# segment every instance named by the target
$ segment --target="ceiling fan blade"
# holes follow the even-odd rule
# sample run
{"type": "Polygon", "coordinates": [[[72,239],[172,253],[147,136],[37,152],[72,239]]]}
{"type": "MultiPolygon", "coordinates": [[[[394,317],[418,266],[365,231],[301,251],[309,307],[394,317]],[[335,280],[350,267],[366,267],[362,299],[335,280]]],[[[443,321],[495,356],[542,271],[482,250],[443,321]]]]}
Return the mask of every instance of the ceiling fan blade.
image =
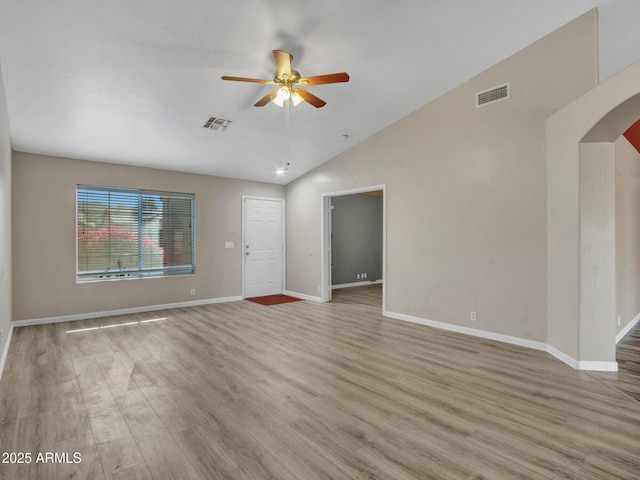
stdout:
{"type": "Polygon", "coordinates": [[[284,75],[291,77],[292,74],[291,65],[293,58],[291,54],[285,51],[281,50],[273,50],[274,57],[277,68],[277,76],[281,77],[284,75]]]}
{"type": "Polygon", "coordinates": [[[337,83],[344,82],[348,82],[350,78],[346,72],[339,73],[329,74],[324,75],[302,78],[297,82],[301,85],[306,86],[310,86],[324,84],[337,83]]]}
{"type": "Polygon", "coordinates": [[[226,76],[222,76],[221,79],[224,80],[232,81],[247,82],[253,83],[270,84],[272,85],[277,84],[272,80],[268,80],[249,78],[242,77],[226,76]]]}
{"type": "Polygon", "coordinates": [[[307,102],[314,106],[314,107],[319,108],[323,107],[327,103],[325,101],[305,90],[301,88],[296,88],[295,91],[299,93],[302,98],[307,102]]]}
{"type": "Polygon", "coordinates": [[[278,90],[279,89],[275,89],[270,92],[253,105],[259,107],[265,106],[266,105],[270,102],[276,97],[278,90]]]}

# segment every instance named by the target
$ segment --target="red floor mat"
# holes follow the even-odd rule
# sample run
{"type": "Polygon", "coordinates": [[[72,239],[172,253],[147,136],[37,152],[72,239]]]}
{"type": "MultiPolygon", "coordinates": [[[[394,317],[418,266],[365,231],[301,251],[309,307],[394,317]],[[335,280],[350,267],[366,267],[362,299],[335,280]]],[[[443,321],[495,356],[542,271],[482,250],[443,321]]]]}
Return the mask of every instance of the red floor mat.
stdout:
{"type": "Polygon", "coordinates": [[[301,301],[301,299],[288,296],[282,294],[274,295],[259,297],[249,298],[245,299],[265,306],[269,306],[276,305],[293,302],[301,301]]]}

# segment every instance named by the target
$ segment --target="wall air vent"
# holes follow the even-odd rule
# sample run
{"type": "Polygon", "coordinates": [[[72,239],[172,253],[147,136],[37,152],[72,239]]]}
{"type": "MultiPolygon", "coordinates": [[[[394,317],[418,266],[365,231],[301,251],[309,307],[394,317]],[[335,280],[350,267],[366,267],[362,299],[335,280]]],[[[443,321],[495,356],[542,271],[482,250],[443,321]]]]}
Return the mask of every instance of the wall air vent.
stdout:
{"type": "Polygon", "coordinates": [[[215,130],[213,131],[222,132],[226,130],[232,122],[232,121],[214,117],[210,117],[203,126],[206,129],[215,130]]]}
{"type": "Polygon", "coordinates": [[[482,91],[476,94],[476,107],[479,107],[483,106],[500,101],[505,100],[510,98],[510,83],[505,83],[505,84],[482,91]]]}

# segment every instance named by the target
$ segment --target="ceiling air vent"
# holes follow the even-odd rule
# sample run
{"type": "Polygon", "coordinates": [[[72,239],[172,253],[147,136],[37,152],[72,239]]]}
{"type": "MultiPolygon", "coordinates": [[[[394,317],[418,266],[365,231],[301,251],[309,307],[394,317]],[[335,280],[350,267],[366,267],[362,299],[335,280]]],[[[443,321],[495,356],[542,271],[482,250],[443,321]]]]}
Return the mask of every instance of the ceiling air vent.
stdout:
{"type": "Polygon", "coordinates": [[[203,126],[204,128],[212,130],[219,132],[222,132],[226,130],[232,122],[232,121],[214,117],[210,117],[207,121],[203,126]]]}
{"type": "Polygon", "coordinates": [[[476,107],[479,107],[483,106],[500,101],[505,100],[510,98],[510,83],[505,83],[505,84],[482,91],[476,94],[476,107]]]}

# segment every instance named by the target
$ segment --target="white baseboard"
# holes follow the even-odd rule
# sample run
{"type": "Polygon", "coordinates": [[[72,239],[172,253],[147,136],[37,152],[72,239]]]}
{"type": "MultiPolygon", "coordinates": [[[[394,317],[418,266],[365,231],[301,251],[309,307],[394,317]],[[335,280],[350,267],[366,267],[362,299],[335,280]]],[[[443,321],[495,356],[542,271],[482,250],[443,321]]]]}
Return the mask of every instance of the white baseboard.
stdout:
{"type": "Polygon", "coordinates": [[[292,297],[301,299],[306,300],[322,303],[322,298],[320,297],[304,294],[290,291],[286,290],[288,291],[284,291],[284,294],[292,297]]]}
{"type": "Polygon", "coordinates": [[[419,324],[454,332],[507,343],[546,352],[550,354],[559,360],[577,370],[600,371],[610,371],[614,372],[618,370],[618,366],[617,362],[586,361],[580,361],[576,360],[557,349],[545,343],[491,332],[455,325],[424,319],[417,317],[387,311],[382,314],[387,317],[419,324]]]}
{"type": "Polygon", "coordinates": [[[580,370],[592,371],[607,372],[618,372],[618,363],[614,361],[615,362],[595,361],[579,361],[577,369],[580,370]]]}
{"type": "Polygon", "coordinates": [[[552,346],[547,344],[546,347],[546,351],[551,355],[557,359],[570,366],[575,369],[579,369],[579,362],[575,359],[561,351],[552,346]]]}
{"type": "Polygon", "coordinates": [[[52,317],[18,320],[13,322],[14,327],[20,327],[38,325],[96,318],[147,312],[169,309],[230,302],[242,300],[242,296],[234,296],[232,297],[226,297],[174,303],[149,306],[137,307],[97,312],[92,312],[52,317]]]}
{"type": "Polygon", "coordinates": [[[0,381],[2,377],[11,342],[14,327],[14,323],[11,322],[6,338],[5,345],[2,353],[0,357],[0,381]]]}
{"type": "Polygon", "coordinates": [[[630,330],[634,328],[636,324],[640,321],[640,312],[636,317],[629,322],[616,336],[616,344],[622,340],[630,331],[630,330]]]}
{"type": "Polygon", "coordinates": [[[387,311],[382,314],[387,317],[424,325],[436,328],[455,332],[473,336],[502,342],[521,346],[538,350],[546,351],[546,344],[539,342],[521,338],[460,326],[421,318],[387,311]]]}
{"type": "Polygon", "coordinates": [[[579,361],[562,352],[551,345],[547,345],[546,351],[553,356],[564,363],[577,370],[608,372],[614,372],[618,371],[618,366],[617,362],[595,361],[579,361]]]}
{"type": "Polygon", "coordinates": [[[383,283],[382,279],[378,280],[372,281],[365,281],[352,283],[333,285],[331,287],[332,291],[334,289],[348,288],[353,287],[370,285],[383,283]]]}

